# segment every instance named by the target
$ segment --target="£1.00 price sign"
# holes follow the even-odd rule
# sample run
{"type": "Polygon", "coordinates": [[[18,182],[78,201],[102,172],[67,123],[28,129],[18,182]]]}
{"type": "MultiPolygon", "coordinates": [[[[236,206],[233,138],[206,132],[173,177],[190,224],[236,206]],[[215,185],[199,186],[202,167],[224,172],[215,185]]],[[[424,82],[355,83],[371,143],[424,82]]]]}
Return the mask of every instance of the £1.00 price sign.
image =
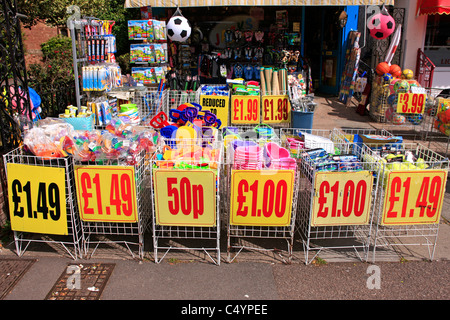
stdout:
{"type": "Polygon", "coordinates": [[[233,95],[231,101],[232,124],[258,124],[260,121],[260,96],[247,96],[233,95]]]}
{"type": "Polygon", "coordinates": [[[447,180],[447,172],[444,170],[422,170],[412,171],[394,171],[389,174],[385,195],[383,213],[381,225],[404,225],[427,224],[434,224],[439,223],[443,199],[445,192],[445,184],[447,180]]]}
{"type": "Polygon", "coordinates": [[[278,96],[263,96],[262,101],[262,119],[263,123],[291,123],[291,108],[288,96],[284,95],[280,95],[278,96]]]}
{"type": "Polygon", "coordinates": [[[15,231],[62,235],[68,235],[66,205],[65,182],[65,168],[60,168],[46,167],[9,163],[7,164],[8,182],[8,193],[11,225],[11,229],[15,231]]]}
{"type": "Polygon", "coordinates": [[[115,222],[132,223],[138,221],[137,214],[137,205],[134,167],[130,166],[80,166],[75,169],[76,189],[81,219],[84,221],[97,222],[115,222]]]}
{"type": "Polygon", "coordinates": [[[356,172],[320,172],[316,173],[315,184],[315,193],[313,199],[313,213],[311,221],[311,226],[328,226],[351,225],[363,225],[369,222],[370,209],[372,197],[372,190],[373,176],[370,171],[360,171],[356,172]]]}
{"type": "Polygon", "coordinates": [[[398,95],[397,106],[397,113],[417,114],[421,114],[424,112],[426,99],[426,94],[412,93],[401,93],[398,95]]]}
{"type": "Polygon", "coordinates": [[[268,171],[252,170],[232,170],[231,193],[230,224],[235,225],[258,226],[286,226],[290,225],[293,194],[294,174],[293,170],[273,170],[268,171]]]}
{"type": "Polygon", "coordinates": [[[154,171],[155,199],[155,209],[156,223],[159,225],[182,226],[211,227],[216,226],[216,175],[213,171],[203,170],[166,170],[160,169],[154,171]]]}

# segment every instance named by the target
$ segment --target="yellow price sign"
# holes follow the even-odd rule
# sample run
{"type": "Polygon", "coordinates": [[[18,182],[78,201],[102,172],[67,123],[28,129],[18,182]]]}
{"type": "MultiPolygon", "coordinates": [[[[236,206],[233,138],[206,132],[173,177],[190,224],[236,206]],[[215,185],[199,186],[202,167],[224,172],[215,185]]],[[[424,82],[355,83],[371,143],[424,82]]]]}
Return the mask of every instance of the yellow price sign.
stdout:
{"type": "Polygon", "coordinates": [[[154,178],[155,206],[155,214],[157,225],[184,226],[212,227],[216,225],[216,175],[214,171],[204,170],[170,170],[158,169],[153,171],[154,178]]]}
{"type": "Polygon", "coordinates": [[[290,226],[293,195],[294,170],[233,170],[231,180],[230,224],[235,225],[258,226],[290,226]]]}
{"type": "Polygon", "coordinates": [[[428,224],[435,224],[439,223],[445,191],[445,186],[447,179],[447,171],[443,170],[420,170],[414,171],[393,171],[389,173],[385,195],[382,220],[381,225],[405,225],[428,224]]]}
{"type": "Polygon", "coordinates": [[[262,96],[262,123],[291,123],[291,106],[287,95],[279,95],[277,96],[262,96]]]}
{"type": "Polygon", "coordinates": [[[231,122],[234,124],[256,124],[260,123],[260,96],[242,95],[232,95],[231,103],[232,107],[232,117],[231,122]]]}
{"type": "Polygon", "coordinates": [[[76,189],[81,219],[84,221],[95,222],[113,222],[132,223],[138,221],[135,176],[135,171],[133,166],[80,166],[75,168],[75,173],[76,189]]]}
{"type": "Polygon", "coordinates": [[[398,95],[397,106],[397,113],[418,114],[423,114],[425,107],[426,98],[426,94],[412,93],[401,93],[398,95]]]}
{"type": "Polygon", "coordinates": [[[369,220],[372,197],[372,190],[373,176],[370,171],[359,171],[355,172],[316,172],[311,223],[312,226],[328,226],[351,225],[363,225],[368,224],[369,220]]]}
{"type": "Polygon", "coordinates": [[[16,231],[47,234],[64,235],[68,234],[66,206],[65,181],[65,168],[44,167],[29,165],[7,163],[8,192],[8,198],[10,211],[11,229],[16,231]]]}
{"type": "Polygon", "coordinates": [[[229,96],[224,96],[204,95],[200,95],[200,105],[202,106],[202,110],[207,110],[215,114],[222,124],[222,126],[228,126],[229,102],[229,96]]]}

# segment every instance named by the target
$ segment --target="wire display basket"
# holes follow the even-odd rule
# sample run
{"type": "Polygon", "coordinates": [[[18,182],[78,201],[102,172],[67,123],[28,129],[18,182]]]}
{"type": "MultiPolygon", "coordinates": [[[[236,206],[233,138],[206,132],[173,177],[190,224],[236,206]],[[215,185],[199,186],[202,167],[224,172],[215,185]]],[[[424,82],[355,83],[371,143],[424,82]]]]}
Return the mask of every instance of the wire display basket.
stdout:
{"type": "MultiPolygon", "coordinates": [[[[57,169],[62,169],[64,177],[64,186],[58,190],[58,194],[63,195],[63,200],[65,197],[65,204],[66,212],[61,212],[60,218],[67,220],[67,224],[62,226],[66,231],[62,233],[50,234],[45,233],[45,230],[41,233],[25,231],[14,231],[14,238],[17,255],[22,256],[31,243],[45,243],[51,246],[61,246],[75,260],[81,258],[83,255],[82,247],[84,239],[84,230],[78,212],[78,208],[76,199],[74,175],[74,165],[72,157],[46,159],[32,155],[27,154],[21,146],[3,155],[8,182],[16,184],[12,197],[20,191],[26,191],[26,185],[30,186],[30,191],[34,186],[29,184],[32,182],[28,180],[27,184],[19,182],[24,179],[26,180],[32,177],[23,177],[23,179],[16,179],[17,182],[11,181],[13,172],[8,170],[9,167],[12,171],[12,166],[17,165],[23,165],[29,168],[35,168],[39,171],[44,168],[57,169]],[[23,188],[18,184],[24,184],[23,188]]],[[[31,192],[27,193],[27,197],[23,196],[17,199],[25,207],[24,201],[27,199],[28,217],[33,217],[36,221],[39,213],[43,211],[43,215],[53,217],[57,213],[51,210],[56,210],[56,188],[50,188],[51,184],[58,186],[56,182],[52,182],[48,186],[48,195],[45,197],[45,189],[41,189],[41,186],[46,186],[45,182],[39,181],[39,187],[37,207],[34,212],[30,211],[30,205],[33,204],[31,197],[31,192]]],[[[47,178],[52,179],[59,173],[52,173],[49,175],[55,175],[47,178]]],[[[15,208],[11,208],[12,214],[15,214],[15,208]]]]}
{"type": "Polygon", "coordinates": [[[188,251],[192,253],[203,253],[216,264],[220,266],[220,241],[221,185],[223,150],[223,145],[217,130],[210,129],[211,133],[207,138],[205,133],[197,139],[184,138],[165,138],[157,156],[152,162],[152,182],[150,195],[154,197],[152,222],[153,230],[153,247],[155,263],[160,263],[170,251],[188,251]]]}

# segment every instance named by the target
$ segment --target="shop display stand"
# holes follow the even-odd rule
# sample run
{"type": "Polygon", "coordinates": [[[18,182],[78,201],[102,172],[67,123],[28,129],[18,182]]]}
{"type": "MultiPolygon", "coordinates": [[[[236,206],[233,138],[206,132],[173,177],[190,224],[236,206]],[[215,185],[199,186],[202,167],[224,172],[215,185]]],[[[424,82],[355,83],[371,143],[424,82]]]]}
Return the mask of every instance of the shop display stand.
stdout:
{"type": "MultiPolygon", "coordinates": [[[[374,263],[377,259],[377,255],[382,256],[384,252],[379,252],[381,248],[393,249],[397,247],[422,246],[426,246],[428,250],[429,259],[433,260],[436,246],[439,228],[439,221],[432,223],[422,223],[410,224],[406,223],[395,225],[388,225],[382,222],[385,217],[383,211],[383,207],[385,203],[389,202],[392,195],[387,193],[387,188],[389,183],[388,176],[390,172],[395,172],[388,169],[386,162],[381,162],[380,156],[375,153],[369,146],[363,145],[363,152],[366,158],[380,163],[381,167],[378,184],[379,194],[377,202],[375,203],[374,218],[374,224],[372,229],[371,242],[371,246],[373,246],[372,259],[374,263]]],[[[410,151],[414,152],[418,157],[424,159],[424,165],[432,167],[432,170],[419,170],[407,169],[402,171],[410,172],[412,177],[411,185],[416,186],[425,192],[419,194],[418,201],[424,199],[426,194],[425,190],[436,192],[437,187],[426,189],[421,188],[422,179],[414,178],[413,174],[419,172],[442,171],[444,177],[443,186],[439,191],[444,194],[447,181],[447,174],[450,167],[450,163],[448,159],[418,143],[403,143],[401,146],[395,145],[396,149],[401,152],[410,151]]],[[[394,193],[398,196],[401,193],[394,193]]],[[[414,203],[417,200],[413,199],[414,203]]],[[[417,213],[413,216],[416,217],[417,213]]]]}
{"type": "MultiPolygon", "coordinates": [[[[137,258],[142,260],[145,254],[144,247],[145,247],[144,236],[146,231],[150,225],[152,200],[150,189],[150,174],[149,161],[146,157],[145,152],[141,152],[136,158],[136,164],[134,165],[137,209],[137,222],[130,223],[110,222],[102,222],[82,221],[85,238],[83,249],[86,256],[92,257],[97,249],[102,244],[107,244],[113,247],[122,243],[134,259],[136,255],[130,246],[137,246],[138,249],[137,258]],[[89,255],[89,247],[94,246],[89,255]]],[[[104,166],[116,166],[121,167],[117,160],[110,160],[100,165],[93,164],[100,169],[104,166]]],[[[75,165],[86,165],[86,163],[75,161],[75,165]]]]}
{"type": "MultiPolygon", "coordinates": [[[[292,203],[290,220],[288,224],[284,226],[246,225],[232,224],[231,219],[230,205],[233,200],[231,192],[232,185],[233,163],[233,157],[227,145],[226,152],[226,159],[224,165],[224,195],[224,204],[222,210],[223,223],[227,226],[227,262],[232,263],[239,255],[242,251],[246,251],[264,253],[270,252],[279,257],[285,263],[290,264],[293,258],[293,252],[296,216],[297,210],[300,175],[298,165],[294,171],[294,180],[292,192],[292,203]],[[281,249],[278,245],[286,245],[286,249],[281,249]]],[[[237,134],[241,135],[244,141],[249,139],[258,142],[260,145],[266,142],[276,142],[281,145],[279,137],[279,129],[273,129],[273,133],[270,138],[256,135],[252,138],[245,138],[249,132],[255,133],[257,128],[246,125],[237,126],[231,125],[237,129],[237,134]]],[[[249,170],[253,172],[260,172],[262,176],[267,172],[268,176],[271,169],[263,169],[259,170],[249,170]]],[[[258,164],[250,160],[244,162],[249,165],[258,164]]]]}
{"type": "MultiPolygon", "coordinates": [[[[309,149],[322,148],[326,150],[339,150],[341,154],[350,154],[359,155],[358,146],[352,143],[340,143],[333,138],[333,130],[323,130],[313,129],[306,132],[321,137],[326,138],[326,141],[314,143],[305,149],[291,150],[299,160],[300,182],[298,201],[298,215],[296,227],[296,232],[299,232],[303,246],[305,263],[310,264],[319,255],[322,250],[336,253],[340,256],[345,255],[351,257],[353,256],[362,261],[366,261],[369,253],[370,236],[371,232],[374,206],[377,198],[377,184],[375,178],[372,186],[370,206],[366,222],[359,224],[347,224],[343,223],[318,225],[313,224],[314,204],[314,200],[320,195],[319,190],[321,186],[316,186],[316,180],[320,172],[318,168],[307,154],[301,152],[309,149]]],[[[379,163],[364,162],[364,169],[370,175],[376,176],[380,169],[379,163]]],[[[298,135],[298,132],[305,132],[300,129],[280,129],[281,140],[285,140],[288,137],[298,135]]],[[[353,179],[353,174],[357,171],[335,171],[342,175],[341,180],[353,179]]],[[[331,204],[331,199],[326,201],[331,204]]]]}
{"type": "Polygon", "coordinates": [[[25,154],[23,148],[19,147],[3,155],[5,166],[5,170],[8,175],[7,164],[23,164],[31,166],[62,168],[65,170],[65,188],[66,202],[67,230],[68,232],[66,236],[42,234],[14,231],[14,238],[17,255],[22,256],[28,248],[31,243],[45,243],[49,245],[61,245],[75,261],[83,256],[82,246],[84,238],[84,230],[78,212],[78,208],[76,198],[74,176],[74,165],[72,157],[61,158],[57,158],[49,160],[44,160],[35,156],[25,154]]]}
{"type": "Polygon", "coordinates": [[[427,108],[424,115],[425,119],[422,137],[426,144],[428,148],[446,157],[450,157],[450,136],[440,131],[435,125],[435,121],[437,120],[439,98],[448,99],[450,98],[450,95],[442,95],[438,96],[441,90],[431,88],[427,88],[427,108]]]}
{"type": "Polygon", "coordinates": [[[86,40],[86,36],[84,32],[85,26],[89,25],[89,20],[76,20],[70,21],[69,26],[70,34],[72,41],[72,49],[73,65],[75,86],[76,94],[76,99],[77,107],[80,111],[81,104],[81,100],[84,96],[81,94],[82,88],[79,80],[80,66],[83,66],[88,60],[86,55],[87,49],[83,46],[86,40]]]}
{"type": "MultiPolygon", "coordinates": [[[[188,174],[192,172],[204,171],[206,176],[214,172],[216,190],[208,190],[213,192],[213,198],[203,198],[204,203],[208,201],[214,201],[215,218],[213,222],[207,225],[201,226],[197,226],[195,222],[188,222],[175,220],[168,223],[161,221],[157,200],[153,200],[152,207],[153,214],[152,219],[152,227],[153,249],[155,262],[160,264],[170,251],[189,251],[196,255],[202,252],[216,265],[220,265],[220,235],[221,195],[223,145],[222,141],[216,138],[214,141],[207,139],[170,139],[164,138],[164,145],[173,147],[176,149],[175,145],[188,149],[208,143],[212,143],[213,149],[220,150],[220,155],[217,161],[213,161],[205,162],[206,166],[201,169],[195,169],[196,163],[191,160],[179,160],[184,163],[185,168],[181,169],[175,169],[170,166],[174,163],[179,163],[177,159],[169,160],[159,160],[153,159],[152,163],[151,196],[154,199],[160,196],[166,196],[162,190],[157,186],[156,175],[165,171],[188,174]]],[[[181,200],[181,192],[184,196],[189,191],[180,187],[179,196],[181,200]]],[[[198,201],[199,198],[190,193],[192,197],[192,201],[198,201]]],[[[193,184],[199,181],[194,181],[190,177],[190,183],[193,184]]],[[[180,206],[186,205],[186,202],[181,201],[180,206]]],[[[184,215],[180,211],[177,215],[184,215]]]]}

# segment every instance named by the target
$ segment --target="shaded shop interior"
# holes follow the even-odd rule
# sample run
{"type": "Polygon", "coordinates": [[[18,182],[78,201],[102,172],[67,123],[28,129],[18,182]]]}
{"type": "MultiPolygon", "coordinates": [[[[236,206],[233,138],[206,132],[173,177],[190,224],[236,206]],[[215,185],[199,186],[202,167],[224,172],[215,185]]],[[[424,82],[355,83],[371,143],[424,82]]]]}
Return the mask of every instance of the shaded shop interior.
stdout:
{"type": "MultiPolygon", "coordinates": [[[[180,8],[182,14],[191,23],[192,33],[187,43],[169,43],[168,51],[171,58],[171,67],[176,69],[181,76],[199,76],[202,83],[225,83],[227,78],[243,78],[247,80],[258,80],[255,69],[259,66],[276,66],[287,65],[289,71],[301,72],[310,79],[310,86],[317,92],[332,94],[338,94],[344,62],[347,36],[350,30],[357,30],[359,6],[215,6],[211,7],[186,7],[180,8]]],[[[152,18],[168,21],[177,8],[150,8],[152,18]]]]}

